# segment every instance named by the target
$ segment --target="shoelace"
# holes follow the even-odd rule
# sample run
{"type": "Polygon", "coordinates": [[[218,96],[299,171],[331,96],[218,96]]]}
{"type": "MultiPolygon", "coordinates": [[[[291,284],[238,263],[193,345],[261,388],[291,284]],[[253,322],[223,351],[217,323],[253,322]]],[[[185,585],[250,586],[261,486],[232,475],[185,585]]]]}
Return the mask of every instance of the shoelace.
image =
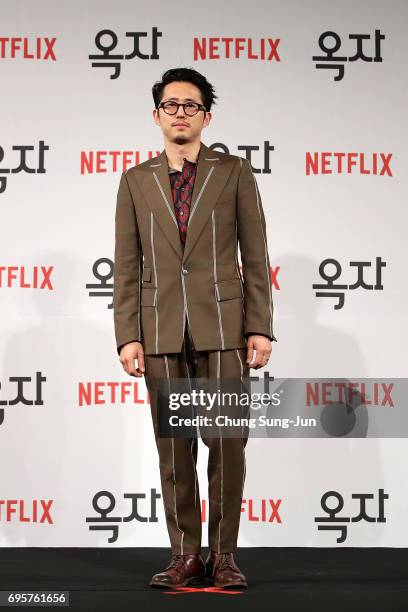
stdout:
{"type": "Polygon", "coordinates": [[[217,566],[218,569],[228,568],[233,570],[236,571],[231,557],[228,553],[221,553],[217,566]]]}
{"type": "Polygon", "coordinates": [[[182,560],[182,555],[180,554],[178,554],[173,556],[171,561],[167,569],[174,568],[176,568],[177,569],[179,565],[182,560]]]}

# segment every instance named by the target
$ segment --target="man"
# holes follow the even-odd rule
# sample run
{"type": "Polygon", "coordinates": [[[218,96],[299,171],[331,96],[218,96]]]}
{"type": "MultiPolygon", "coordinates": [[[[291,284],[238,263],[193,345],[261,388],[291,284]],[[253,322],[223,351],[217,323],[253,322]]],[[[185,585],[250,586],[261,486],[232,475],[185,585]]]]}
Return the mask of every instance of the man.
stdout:
{"type": "Polygon", "coordinates": [[[245,472],[244,448],[248,438],[201,437],[209,449],[209,553],[205,566],[201,554],[201,513],[196,470],[197,438],[163,437],[158,436],[158,381],[180,378],[200,377],[238,379],[248,376],[250,367],[257,369],[267,365],[271,353],[273,308],[265,220],[257,184],[249,160],[210,149],[201,140],[201,132],[212,121],[211,106],[216,96],[207,80],[192,68],[169,69],[152,89],[154,101],[153,119],[163,132],[164,149],[159,156],[132,167],[122,174],[118,192],[115,222],[114,317],[117,349],[123,368],[129,375],[139,377],[144,375],[150,398],[153,425],[158,452],[164,506],[172,553],[170,565],[151,579],[151,586],[180,587],[206,575],[212,578],[216,586],[247,586],[246,578],[236,565],[233,555],[236,549],[245,472]],[[243,278],[239,269],[237,251],[239,242],[243,267],[243,278]]]}

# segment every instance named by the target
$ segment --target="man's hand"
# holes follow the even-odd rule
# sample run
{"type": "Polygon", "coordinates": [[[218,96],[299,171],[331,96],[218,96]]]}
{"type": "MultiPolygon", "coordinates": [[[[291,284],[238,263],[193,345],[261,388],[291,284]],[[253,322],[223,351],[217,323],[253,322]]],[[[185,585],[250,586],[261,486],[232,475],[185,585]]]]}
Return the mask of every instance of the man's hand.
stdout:
{"type": "Polygon", "coordinates": [[[249,368],[258,369],[267,365],[270,355],[272,351],[272,343],[267,337],[260,335],[252,335],[248,336],[247,343],[247,357],[246,361],[249,368]],[[251,364],[253,357],[254,350],[256,350],[256,356],[255,361],[251,364]]]}
{"type": "Polygon", "coordinates": [[[144,352],[142,344],[136,341],[125,344],[122,348],[120,352],[120,361],[124,369],[128,374],[132,376],[141,377],[145,371],[144,356],[144,352]],[[135,359],[137,359],[138,364],[138,368],[135,368],[135,359]]]}

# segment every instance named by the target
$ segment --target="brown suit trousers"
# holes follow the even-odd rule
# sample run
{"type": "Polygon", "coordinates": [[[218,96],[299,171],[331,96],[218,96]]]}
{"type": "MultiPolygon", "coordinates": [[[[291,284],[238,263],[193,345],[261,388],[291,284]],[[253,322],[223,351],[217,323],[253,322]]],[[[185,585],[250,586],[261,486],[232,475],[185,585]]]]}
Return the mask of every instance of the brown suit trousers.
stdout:
{"type": "MultiPolygon", "coordinates": [[[[246,349],[241,348],[225,350],[196,351],[188,324],[186,324],[182,352],[159,355],[145,355],[145,378],[150,397],[152,418],[158,454],[165,516],[173,554],[187,554],[200,553],[202,532],[200,495],[196,469],[198,438],[158,437],[158,395],[157,384],[160,379],[203,377],[211,379],[240,379],[249,377],[249,369],[246,363],[246,349]]],[[[216,552],[232,552],[236,550],[241,511],[242,496],[245,478],[245,449],[248,436],[247,429],[242,438],[224,437],[207,437],[201,432],[201,438],[209,449],[208,464],[208,498],[209,502],[208,525],[208,535],[209,547],[216,552]]]]}

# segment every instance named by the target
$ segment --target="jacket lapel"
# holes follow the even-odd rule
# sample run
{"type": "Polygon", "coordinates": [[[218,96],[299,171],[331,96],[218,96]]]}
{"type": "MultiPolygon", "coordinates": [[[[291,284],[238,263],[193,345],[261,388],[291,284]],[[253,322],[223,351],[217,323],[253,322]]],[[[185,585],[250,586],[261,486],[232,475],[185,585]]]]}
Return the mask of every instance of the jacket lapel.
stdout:
{"type": "Polygon", "coordinates": [[[140,187],[153,214],[164,233],[180,260],[185,261],[191,252],[221,193],[232,170],[232,164],[225,161],[214,151],[201,142],[194,185],[184,253],[181,244],[177,221],[175,216],[166,154],[164,148],[158,157],[152,159],[148,167],[150,171],[144,174],[143,182],[140,187]]]}
{"type": "Polygon", "coordinates": [[[164,149],[158,157],[152,159],[147,168],[149,170],[141,175],[141,180],[140,187],[145,199],[161,229],[180,259],[182,258],[182,247],[180,241],[179,231],[174,211],[167,160],[164,149]]]}

